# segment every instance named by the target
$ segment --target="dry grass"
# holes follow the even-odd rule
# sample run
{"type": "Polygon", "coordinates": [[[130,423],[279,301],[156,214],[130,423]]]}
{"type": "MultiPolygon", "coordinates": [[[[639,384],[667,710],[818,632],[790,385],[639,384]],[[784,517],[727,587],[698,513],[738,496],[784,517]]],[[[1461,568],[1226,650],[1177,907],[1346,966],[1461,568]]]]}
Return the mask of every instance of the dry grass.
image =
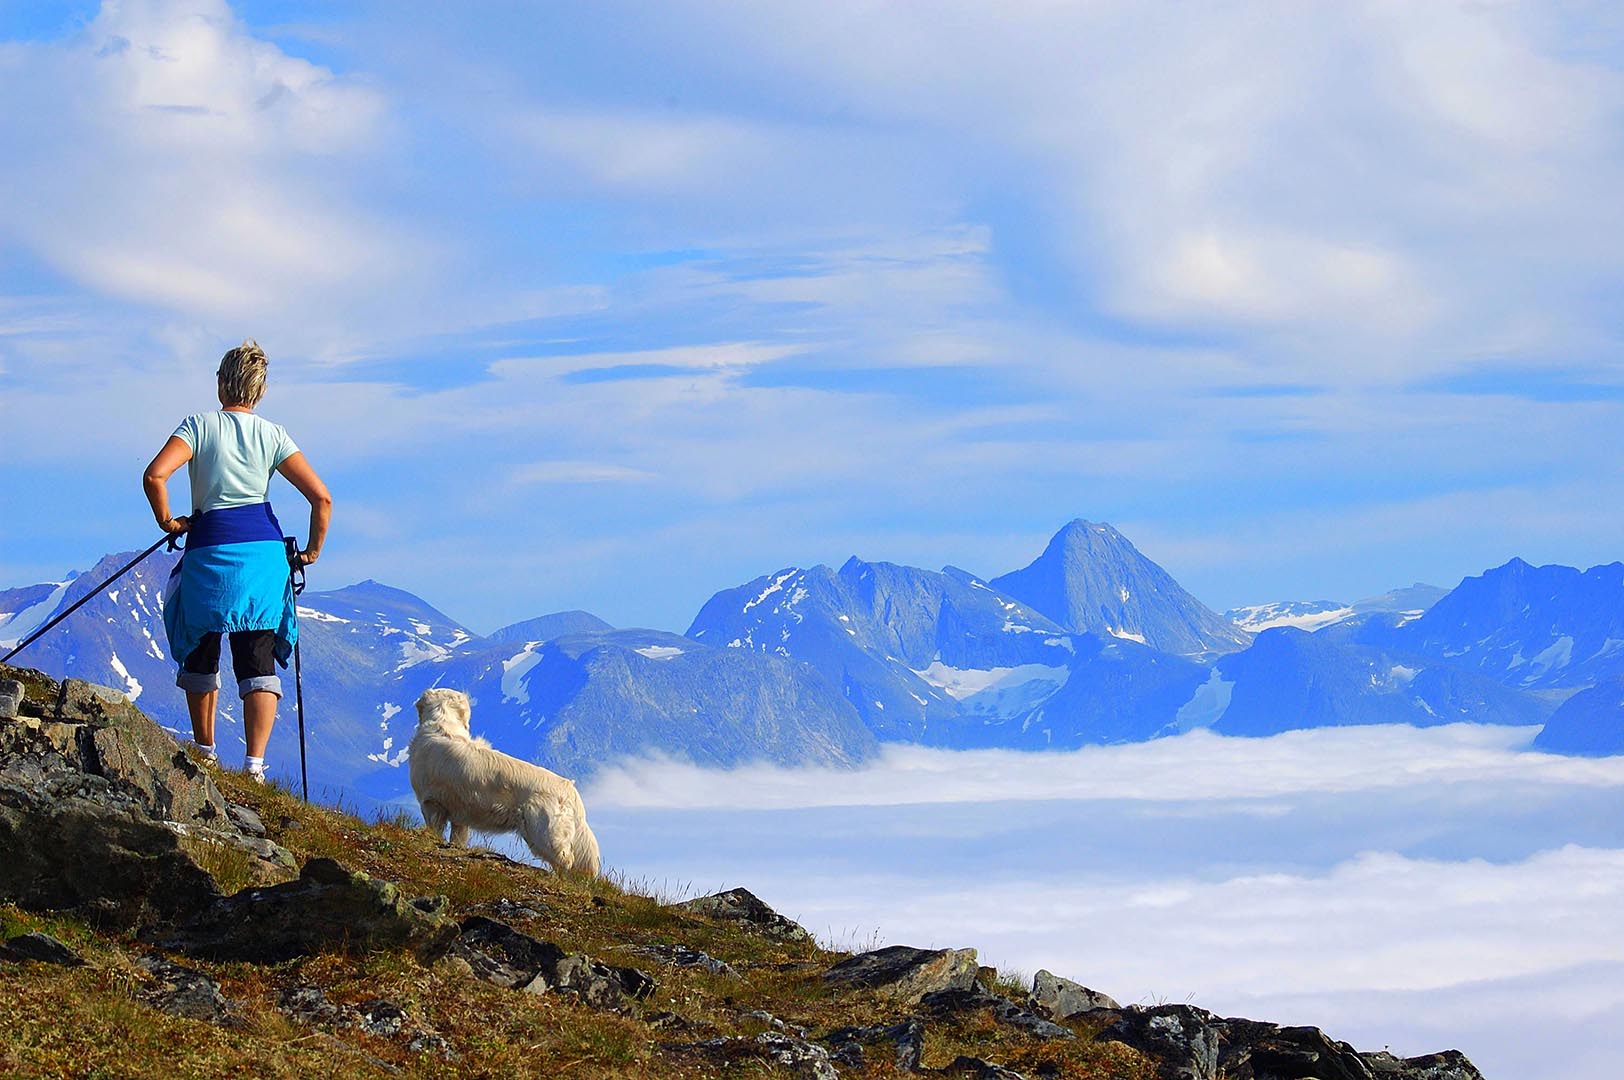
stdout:
{"type": "MultiPolygon", "coordinates": [[[[91,963],[82,969],[0,964],[0,1077],[318,1077],[341,1080],[397,1074],[408,1077],[604,1077],[676,1080],[787,1075],[749,1052],[720,1057],[674,1047],[717,1035],[755,1036],[766,1027],[742,1014],[761,1009],[817,1034],[842,1026],[893,1022],[908,1012],[868,991],[830,991],[819,975],[840,956],[813,944],[784,944],[669,907],[667,902],[693,893],[688,886],[556,875],[479,852],[448,848],[400,814],[369,821],[346,811],[306,805],[284,787],[255,785],[233,772],[217,774],[229,797],[258,810],[271,838],[301,859],[325,855],[369,874],[397,882],[411,895],[446,894],[461,917],[503,898],[534,909],[535,916],[507,918],[517,929],[613,963],[641,967],[657,979],[655,995],[625,1016],[591,1010],[566,997],[506,991],[470,978],[454,961],[425,968],[402,952],[357,957],[330,953],[270,966],[183,961],[215,977],[239,1011],[240,1027],[230,1028],[166,1016],[139,1000],[147,978],[131,961],[144,946],[76,923],[0,906],[0,922],[8,935],[41,928],[80,950],[91,963]],[[460,1056],[455,1063],[406,1051],[407,1037],[375,1038],[352,1028],[302,1027],[275,1008],[278,992],[299,985],[319,986],[335,1004],[354,1005],[382,997],[407,1010],[408,1028],[438,1032],[460,1056]],[[677,942],[729,962],[738,978],[671,967],[635,948],[677,942]],[[677,1013],[686,1026],[660,1027],[648,1022],[660,1013],[677,1013]]],[[[1122,1045],[1095,1043],[1083,1027],[1076,1042],[1037,1043],[982,1014],[927,1024],[926,1064],[939,1067],[964,1052],[1034,1074],[1079,1080],[1150,1080],[1149,1063],[1122,1045]]],[[[878,1080],[897,1075],[887,1048],[879,1047],[866,1068],[842,1073],[878,1080]]],[[[992,992],[1020,998],[1025,987],[998,977],[992,992]]],[[[218,868],[230,877],[229,856],[221,855],[218,868]]]]}

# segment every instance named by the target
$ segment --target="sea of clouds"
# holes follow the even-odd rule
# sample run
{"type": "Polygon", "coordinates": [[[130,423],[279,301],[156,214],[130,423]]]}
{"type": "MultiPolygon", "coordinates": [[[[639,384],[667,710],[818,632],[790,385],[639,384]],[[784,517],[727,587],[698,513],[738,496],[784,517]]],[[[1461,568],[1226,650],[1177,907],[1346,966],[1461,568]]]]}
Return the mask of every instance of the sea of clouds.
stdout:
{"type": "Polygon", "coordinates": [[[1267,739],[1232,739],[1203,732],[1141,744],[1058,753],[956,752],[894,746],[861,771],[743,767],[725,772],[658,760],[628,763],[599,775],[584,793],[608,863],[634,880],[671,895],[744,885],[840,948],[887,943],[978,947],[984,962],[1029,974],[1043,966],[1132,1003],[1188,1001],[1224,1014],[1319,1026],[1359,1047],[1412,1055],[1452,1047],[1466,1051],[1491,1080],[1612,1080],[1624,1010],[1624,758],[1584,760],[1530,752],[1531,729],[1459,725],[1433,729],[1380,727],[1294,732],[1267,739]]]}

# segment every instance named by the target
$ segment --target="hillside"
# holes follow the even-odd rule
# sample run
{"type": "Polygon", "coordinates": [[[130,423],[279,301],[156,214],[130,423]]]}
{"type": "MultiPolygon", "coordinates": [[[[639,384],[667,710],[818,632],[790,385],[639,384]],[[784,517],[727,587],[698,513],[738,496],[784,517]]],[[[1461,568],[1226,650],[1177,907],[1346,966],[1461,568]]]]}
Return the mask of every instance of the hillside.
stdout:
{"type": "Polygon", "coordinates": [[[485,850],[449,848],[401,816],[370,822],[338,808],[305,805],[282,789],[196,763],[119,692],[0,667],[0,1005],[9,1020],[0,1036],[0,1073],[14,1077],[535,1077],[892,1077],[919,1074],[1009,1080],[1043,1077],[1101,1080],[1328,1078],[1482,1080],[1456,1051],[1403,1061],[1383,1052],[1362,1054],[1316,1030],[1217,1016],[1190,1005],[1121,1006],[1105,995],[1041,971],[1031,980],[979,966],[973,949],[921,950],[894,945],[853,955],[827,947],[741,889],[673,904],[631,881],[557,876],[485,850]]]}

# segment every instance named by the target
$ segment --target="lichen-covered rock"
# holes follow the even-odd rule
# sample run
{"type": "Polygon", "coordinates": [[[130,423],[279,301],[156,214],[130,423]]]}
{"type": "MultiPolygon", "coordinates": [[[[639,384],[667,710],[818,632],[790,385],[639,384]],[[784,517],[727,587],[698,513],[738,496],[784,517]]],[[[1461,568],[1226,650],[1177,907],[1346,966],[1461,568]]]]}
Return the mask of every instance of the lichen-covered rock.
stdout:
{"type": "Polygon", "coordinates": [[[1386,1052],[1365,1053],[1360,1056],[1368,1067],[1374,1080],[1484,1080],[1482,1075],[1461,1051],[1450,1050],[1439,1053],[1402,1059],[1386,1052]]]}
{"type": "Polygon", "coordinates": [[[637,968],[608,965],[583,953],[568,954],[555,944],[526,935],[496,920],[475,915],[463,921],[461,935],[451,947],[452,955],[468,964],[473,974],[494,984],[535,994],[565,992],[596,1008],[619,1009],[628,1001],[648,997],[656,986],[653,979],[637,968]]]}
{"type": "Polygon", "coordinates": [[[1211,1012],[1188,1005],[1164,1005],[1151,1008],[1131,1006],[1121,1010],[1100,1012],[1094,1015],[1107,1019],[1106,1024],[1096,1037],[1099,1041],[1118,1041],[1140,1051],[1156,1061],[1160,1080],[1216,1080],[1223,1023],[1211,1012]]]}
{"type": "Polygon", "coordinates": [[[253,888],[216,900],[165,940],[167,946],[201,958],[270,963],[332,949],[361,952],[393,948],[408,948],[427,964],[445,953],[457,938],[458,926],[447,918],[419,910],[394,884],[347,870],[332,859],[309,859],[296,881],[264,888],[253,888]]]}
{"type": "Polygon", "coordinates": [[[1317,1080],[1371,1080],[1371,1073],[1366,1064],[1351,1046],[1331,1039],[1319,1029],[1311,1027],[1282,1027],[1269,1023],[1229,1018],[1218,1025],[1220,1042],[1219,1069],[1223,1076],[1237,1080],[1313,1078],[1317,1080]]]}
{"type": "Polygon", "coordinates": [[[832,1063],[830,1052],[823,1047],[793,1035],[777,1031],[766,1031],[754,1037],[724,1036],[687,1044],[665,1044],[667,1049],[697,1052],[719,1062],[733,1062],[742,1059],[770,1061],[806,1080],[838,1080],[839,1074],[832,1063]]]}
{"type": "Polygon", "coordinates": [[[1028,1002],[1033,1009],[1054,1020],[1065,1020],[1084,1013],[1101,1009],[1121,1009],[1120,1005],[1109,996],[1041,969],[1035,974],[1028,1002]]]}
{"type": "Polygon", "coordinates": [[[686,901],[674,906],[681,910],[739,923],[752,930],[765,936],[790,943],[806,943],[812,940],[810,934],[797,923],[780,914],[745,888],[734,889],[686,901]]]}
{"type": "Polygon", "coordinates": [[[245,835],[229,816],[224,798],[210,777],[184,754],[174,740],[117,691],[71,679],[59,684],[26,669],[7,668],[3,673],[26,687],[30,698],[17,718],[0,720],[0,896],[28,907],[78,910],[95,922],[134,929],[190,916],[219,897],[215,870],[229,865],[236,884],[285,880],[295,872],[290,854],[265,840],[245,835]]]}
{"type": "Polygon", "coordinates": [[[25,699],[25,688],[21,681],[9,678],[0,678],[0,719],[6,719],[15,718],[18,714],[20,706],[25,699]]]}
{"type": "Polygon", "coordinates": [[[896,1069],[902,1073],[919,1071],[923,1054],[924,1024],[918,1017],[909,1017],[895,1024],[840,1028],[831,1032],[821,1040],[829,1045],[831,1059],[845,1065],[860,1069],[866,1065],[867,1048],[878,1043],[891,1043],[893,1047],[892,1059],[896,1069]]]}
{"type": "Polygon", "coordinates": [[[136,962],[151,976],[152,982],[141,991],[142,998],[159,1010],[170,1014],[234,1027],[239,1021],[230,1003],[222,994],[217,983],[206,975],[157,956],[146,956],[136,962]]]}
{"type": "Polygon", "coordinates": [[[829,985],[871,988],[892,999],[909,1004],[917,1002],[927,994],[945,990],[968,990],[974,986],[979,966],[975,949],[958,949],[924,950],[901,945],[891,946],[852,956],[828,969],[822,978],[829,985]]]}
{"type": "Polygon", "coordinates": [[[919,1003],[934,1016],[942,1017],[987,1009],[997,1022],[1021,1031],[1035,1038],[1047,1040],[1076,1038],[1074,1032],[1041,1016],[1031,1009],[987,992],[978,986],[968,989],[949,989],[926,994],[919,1003]]]}

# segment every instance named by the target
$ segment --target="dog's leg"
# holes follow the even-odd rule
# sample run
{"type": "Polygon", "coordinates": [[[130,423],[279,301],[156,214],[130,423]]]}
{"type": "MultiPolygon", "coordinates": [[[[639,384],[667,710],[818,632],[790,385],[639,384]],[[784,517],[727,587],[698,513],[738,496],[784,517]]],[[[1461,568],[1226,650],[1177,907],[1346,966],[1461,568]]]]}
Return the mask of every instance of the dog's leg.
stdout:
{"type": "Polygon", "coordinates": [[[521,834],[531,851],[556,871],[571,869],[569,858],[574,828],[567,814],[552,813],[540,803],[532,802],[524,806],[521,812],[521,834]]]}
{"type": "Polygon", "coordinates": [[[443,841],[450,818],[449,810],[434,800],[423,800],[420,805],[426,827],[435,835],[437,840],[443,841]]]}
{"type": "Polygon", "coordinates": [[[450,831],[450,844],[462,848],[468,848],[469,829],[468,825],[453,822],[450,831]]]}

